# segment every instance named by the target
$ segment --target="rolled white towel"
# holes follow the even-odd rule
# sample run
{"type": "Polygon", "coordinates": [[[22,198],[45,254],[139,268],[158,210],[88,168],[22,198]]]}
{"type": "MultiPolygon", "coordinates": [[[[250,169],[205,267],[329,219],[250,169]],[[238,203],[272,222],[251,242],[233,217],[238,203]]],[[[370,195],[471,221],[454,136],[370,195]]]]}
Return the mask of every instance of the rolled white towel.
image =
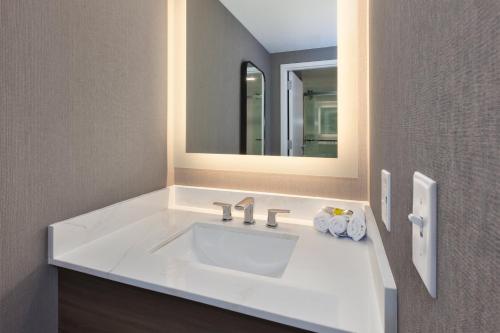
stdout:
{"type": "Polygon", "coordinates": [[[360,215],[356,214],[351,217],[351,218],[349,223],[347,227],[347,235],[355,241],[358,241],[362,239],[366,236],[367,227],[366,226],[366,222],[364,216],[365,215],[360,215]]]}
{"type": "Polygon", "coordinates": [[[336,215],[338,216],[333,216],[330,220],[329,227],[328,229],[333,236],[338,237],[345,237],[347,228],[348,227],[349,217],[345,215],[336,215]]]}
{"type": "Polygon", "coordinates": [[[314,224],[315,229],[319,231],[320,232],[325,233],[329,230],[328,229],[330,223],[329,222],[332,217],[330,214],[322,210],[320,210],[314,218],[313,222],[314,224]]]}

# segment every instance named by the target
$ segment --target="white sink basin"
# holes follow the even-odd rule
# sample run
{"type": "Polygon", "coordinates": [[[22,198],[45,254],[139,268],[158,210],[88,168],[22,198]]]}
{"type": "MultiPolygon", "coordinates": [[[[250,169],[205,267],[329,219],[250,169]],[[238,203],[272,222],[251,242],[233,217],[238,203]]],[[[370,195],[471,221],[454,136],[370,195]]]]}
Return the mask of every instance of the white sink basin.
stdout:
{"type": "Polygon", "coordinates": [[[249,228],[197,223],[179,236],[175,237],[159,248],[155,253],[164,255],[169,258],[176,258],[195,262],[244,272],[272,277],[281,277],[287,266],[299,236],[275,232],[257,231],[249,228]]]}

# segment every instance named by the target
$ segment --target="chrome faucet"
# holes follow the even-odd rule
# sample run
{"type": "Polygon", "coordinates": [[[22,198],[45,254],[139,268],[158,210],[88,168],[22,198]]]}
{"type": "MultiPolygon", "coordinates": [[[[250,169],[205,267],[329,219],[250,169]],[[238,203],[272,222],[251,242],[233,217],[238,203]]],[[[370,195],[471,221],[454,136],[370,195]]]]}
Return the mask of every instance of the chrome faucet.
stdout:
{"type": "Polygon", "coordinates": [[[232,206],[231,204],[220,202],[214,202],[213,204],[217,206],[222,207],[223,212],[222,221],[228,221],[232,220],[231,208],[232,206]]]}
{"type": "Polygon", "coordinates": [[[279,213],[290,213],[291,211],[287,209],[268,209],[268,217],[266,226],[270,228],[275,228],[279,225],[278,224],[276,220],[276,215],[279,213]]]}
{"type": "Polygon", "coordinates": [[[245,198],[235,205],[235,209],[238,210],[243,210],[244,212],[244,224],[255,224],[255,221],[253,217],[254,199],[253,197],[247,197],[245,198]]]}

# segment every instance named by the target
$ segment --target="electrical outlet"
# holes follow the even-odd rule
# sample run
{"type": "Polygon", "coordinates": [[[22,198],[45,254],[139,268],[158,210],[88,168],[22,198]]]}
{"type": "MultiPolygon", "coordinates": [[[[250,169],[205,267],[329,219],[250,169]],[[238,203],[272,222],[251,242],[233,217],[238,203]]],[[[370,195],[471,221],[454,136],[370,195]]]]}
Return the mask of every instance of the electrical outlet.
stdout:
{"type": "Polygon", "coordinates": [[[382,220],[386,227],[389,232],[391,231],[391,174],[385,170],[381,170],[381,210],[382,220]]]}

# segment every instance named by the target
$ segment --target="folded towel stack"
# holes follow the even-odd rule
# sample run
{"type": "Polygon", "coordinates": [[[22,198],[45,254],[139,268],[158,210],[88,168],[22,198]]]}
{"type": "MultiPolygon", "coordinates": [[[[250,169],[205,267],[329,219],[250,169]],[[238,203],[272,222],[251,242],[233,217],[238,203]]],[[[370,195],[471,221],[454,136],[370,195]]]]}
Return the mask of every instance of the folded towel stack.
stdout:
{"type": "Polygon", "coordinates": [[[320,210],[316,216],[314,218],[314,227],[319,231],[323,233],[329,232],[328,231],[330,223],[330,220],[333,216],[323,210],[320,210]]]}
{"type": "Polygon", "coordinates": [[[366,222],[364,216],[357,215],[353,215],[347,227],[347,233],[349,237],[355,241],[358,241],[362,239],[366,236],[366,222]]]}
{"type": "Polygon", "coordinates": [[[319,232],[326,233],[328,232],[337,238],[341,238],[348,237],[355,241],[361,241],[366,235],[367,228],[364,216],[361,214],[355,214],[351,211],[335,209],[329,207],[325,207],[318,212],[314,219],[314,226],[319,232]]]}
{"type": "Polygon", "coordinates": [[[333,236],[338,238],[341,237],[346,237],[347,235],[347,228],[349,220],[349,217],[346,215],[336,215],[338,216],[333,216],[329,221],[329,225],[328,229],[333,236]]]}

